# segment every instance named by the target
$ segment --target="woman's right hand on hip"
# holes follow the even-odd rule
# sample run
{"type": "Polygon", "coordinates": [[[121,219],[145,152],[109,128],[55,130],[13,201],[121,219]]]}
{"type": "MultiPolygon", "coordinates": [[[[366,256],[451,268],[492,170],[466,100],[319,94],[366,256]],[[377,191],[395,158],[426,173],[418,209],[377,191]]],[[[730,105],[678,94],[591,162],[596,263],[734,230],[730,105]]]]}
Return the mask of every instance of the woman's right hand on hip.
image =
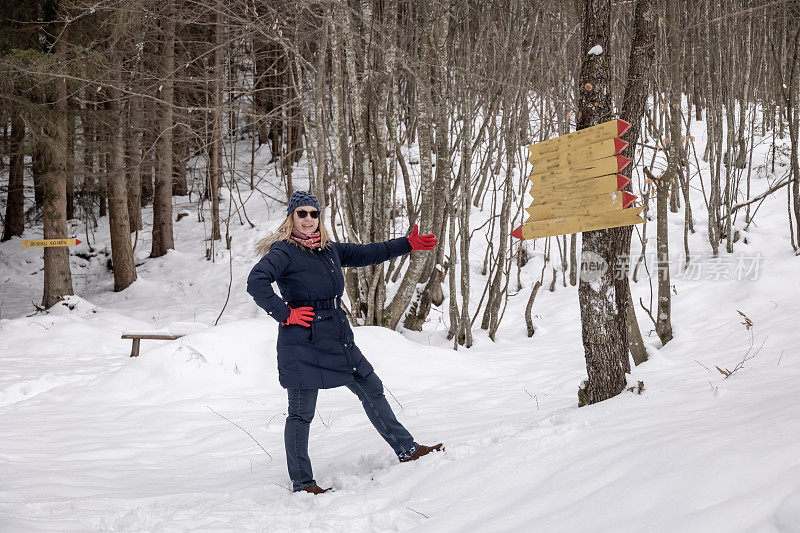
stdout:
{"type": "Polygon", "coordinates": [[[293,308],[287,306],[290,310],[290,315],[285,322],[281,323],[284,325],[300,325],[306,327],[310,327],[310,323],[313,321],[314,311],[312,307],[308,306],[293,308]]]}

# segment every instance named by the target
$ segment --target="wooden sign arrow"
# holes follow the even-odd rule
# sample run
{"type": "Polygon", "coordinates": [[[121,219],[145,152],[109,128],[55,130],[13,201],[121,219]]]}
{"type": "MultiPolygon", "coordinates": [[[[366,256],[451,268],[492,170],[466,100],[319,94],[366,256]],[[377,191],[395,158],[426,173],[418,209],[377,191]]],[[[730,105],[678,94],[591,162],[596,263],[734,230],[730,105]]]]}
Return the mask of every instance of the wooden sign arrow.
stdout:
{"type": "Polygon", "coordinates": [[[512,236],[519,239],[531,239],[557,235],[563,235],[636,224],[646,222],[639,215],[644,207],[634,207],[628,209],[604,211],[589,215],[569,216],[526,223],[511,232],[512,236]]]}
{"type": "Polygon", "coordinates": [[[551,186],[532,187],[528,192],[534,197],[532,205],[540,205],[552,202],[562,202],[574,198],[583,198],[613,193],[625,187],[631,180],[620,174],[610,174],[612,175],[601,176],[590,179],[569,183],[563,184],[559,186],[551,186]]]}
{"type": "Polygon", "coordinates": [[[630,164],[631,160],[621,155],[614,155],[593,161],[583,168],[575,168],[568,166],[564,166],[558,162],[554,162],[539,169],[535,169],[529,176],[530,181],[536,184],[538,182],[545,183],[550,182],[551,186],[554,182],[570,182],[620,172],[630,164]]]}
{"type": "Polygon", "coordinates": [[[527,159],[535,168],[538,173],[539,169],[555,162],[560,162],[563,166],[567,166],[573,168],[586,168],[593,161],[621,153],[629,144],[628,142],[618,138],[612,138],[591,144],[580,150],[565,150],[554,152],[550,152],[538,155],[532,155],[527,159]]]}
{"type": "Polygon", "coordinates": [[[40,240],[21,240],[21,247],[50,247],[69,246],[73,246],[81,243],[82,241],[75,239],[44,239],[40,240]]]}
{"type": "Polygon", "coordinates": [[[558,137],[528,146],[528,148],[534,157],[540,157],[547,153],[563,150],[577,150],[581,148],[600,141],[616,137],[621,137],[630,127],[631,124],[621,119],[616,119],[598,125],[583,129],[558,137]]]}
{"type": "Polygon", "coordinates": [[[525,222],[526,223],[575,215],[586,215],[611,210],[620,210],[629,207],[637,197],[625,190],[612,193],[605,193],[590,197],[576,198],[570,198],[561,202],[552,202],[539,205],[532,205],[526,209],[530,216],[525,222]]]}

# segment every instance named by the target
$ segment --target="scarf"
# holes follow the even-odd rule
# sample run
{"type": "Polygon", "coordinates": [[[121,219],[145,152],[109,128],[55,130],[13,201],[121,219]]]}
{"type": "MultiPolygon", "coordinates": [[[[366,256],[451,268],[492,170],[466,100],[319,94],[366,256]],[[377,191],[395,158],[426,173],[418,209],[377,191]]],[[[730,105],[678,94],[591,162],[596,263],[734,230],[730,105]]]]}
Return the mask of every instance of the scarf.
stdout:
{"type": "Polygon", "coordinates": [[[310,248],[320,248],[320,231],[310,234],[305,234],[294,228],[293,228],[291,233],[290,238],[301,245],[310,248]]]}

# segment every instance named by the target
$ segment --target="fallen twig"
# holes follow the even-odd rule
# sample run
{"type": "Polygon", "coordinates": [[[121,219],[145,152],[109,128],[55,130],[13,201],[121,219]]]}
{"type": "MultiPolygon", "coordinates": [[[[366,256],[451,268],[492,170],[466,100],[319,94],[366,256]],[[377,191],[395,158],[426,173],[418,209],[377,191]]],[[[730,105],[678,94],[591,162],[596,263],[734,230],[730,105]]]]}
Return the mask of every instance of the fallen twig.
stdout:
{"type": "Polygon", "coordinates": [[[217,412],[209,406],[206,407],[218,416],[237,427],[250,437],[264,452],[271,460],[272,458],[270,453],[253,437],[251,433],[238,424],[234,422],[217,412]]]}
{"type": "Polygon", "coordinates": [[[406,509],[410,510],[426,518],[430,518],[428,516],[424,514],[409,507],[406,507],[406,509]]]}
{"type": "Polygon", "coordinates": [[[404,410],[404,408],[402,405],[393,394],[389,389],[384,386],[384,389],[388,392],[397,403],[400,406],[401,410],[404,410]]]}

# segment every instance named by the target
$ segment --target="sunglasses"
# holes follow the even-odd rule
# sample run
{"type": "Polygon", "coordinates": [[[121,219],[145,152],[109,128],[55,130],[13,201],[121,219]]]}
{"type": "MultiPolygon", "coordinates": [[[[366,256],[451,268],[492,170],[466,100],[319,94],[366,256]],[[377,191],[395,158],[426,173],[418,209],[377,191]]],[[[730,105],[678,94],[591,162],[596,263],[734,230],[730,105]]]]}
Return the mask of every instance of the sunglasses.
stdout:
{"type": "Polygon", "coordinates": [[[296,210],[295,212],[298,216],[300,218],[306,218],[307,215],[310,215],[312,219],[317,219],[319,215],[319,211],[313,210],[315,211],[296,210]]]}

